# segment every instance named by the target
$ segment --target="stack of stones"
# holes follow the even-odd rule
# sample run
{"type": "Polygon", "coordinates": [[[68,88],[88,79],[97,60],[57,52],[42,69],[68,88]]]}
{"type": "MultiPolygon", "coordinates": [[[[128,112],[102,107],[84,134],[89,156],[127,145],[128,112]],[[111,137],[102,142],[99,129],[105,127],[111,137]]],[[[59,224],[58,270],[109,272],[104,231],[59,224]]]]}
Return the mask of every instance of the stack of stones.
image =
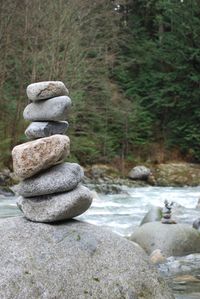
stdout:
{"type": "Polygon", "coordinates": [[[175,221],[171,219],[171,215],[172,211],[170,210],[172,210],[173,202],[169,203],[166,199],[164,203],[165,205],[165,206],[162,211],[162,217],[161,222],[164,224],[176,224],[176,222],[175,221]]]}
{"type": "Polygon", "coordinates": [[[48,81],[31,84],[27,88],[27,95],[30,101],[23,113],[24,119],[32,122],[25,132],[26,136],[31,140],[15,147],[12,152],[14,171],[21,181],[18,185],[14,187],[14,191],[20,196],[17,203],[19,207],[27,219],[38,222],[53,222],[72,218],[81,214],[87,210],[90,206],[92,201],[92,195],[89,189],[81,185],[81,181],[84,175],[83,170],[77,163],[64,163],[64,159],[70,154],[70,141],[68,137],[64,135],[68,127],[66,119],[72,102],[68,96],[68,90],[62,82],[58,81],[48,81]]]}

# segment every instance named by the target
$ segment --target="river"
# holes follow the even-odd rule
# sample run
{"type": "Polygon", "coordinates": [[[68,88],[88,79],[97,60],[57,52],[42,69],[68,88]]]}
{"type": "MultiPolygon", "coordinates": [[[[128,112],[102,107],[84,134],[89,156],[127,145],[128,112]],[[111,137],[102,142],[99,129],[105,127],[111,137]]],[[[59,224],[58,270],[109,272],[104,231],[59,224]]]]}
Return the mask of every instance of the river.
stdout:
{"type": "MultiPolygon", "coordinates": [[[[76,218],[81,220],[108,228],[116,233],[126,237],[130,235],[138,226],[144,216],[151,206],[163,206],[164,200],[174,201],[175,205],[174,210],[175,218],[178,222],[182,222],[191,224],[200,214],[200,210],[196,209],[197,202],[200,197],[200,187],[184,187],[180,188],[170,187],[144,187],[130,188],[123,186],[121,194],[114,194],[110,195],[98,194],[94,191],[94,200],[90,209],[82,215],[76,218]]],[[[158,267],[161,273],[169,282],[177,299],[200,299],[200,254],[194,254],[185,257],[177,258],[171,257],[167,259],[167,262],[158,267]]],[[[21,212],[17,209],[14,196],[6,196],[0,195],[0,218],[11,217],[21,215],[21,212]]]]}

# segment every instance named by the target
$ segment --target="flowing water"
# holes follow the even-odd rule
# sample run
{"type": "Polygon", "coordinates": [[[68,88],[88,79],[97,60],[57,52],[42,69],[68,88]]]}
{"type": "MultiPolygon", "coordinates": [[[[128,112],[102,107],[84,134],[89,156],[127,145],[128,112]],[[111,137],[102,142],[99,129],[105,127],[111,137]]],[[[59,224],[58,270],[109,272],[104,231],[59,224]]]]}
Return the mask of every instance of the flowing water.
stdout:
{"type": "MultiPolygon", "coordinates": [[[[76,218],[84,221],[109,228],[114,232],[123,236],[129,236],[138,226],[144,216],[151,206],[163,206],[164,200],[167,200],[175,202],[175,217],[177,221],[191,224],[196,218],[200,217],[200,210],[196,209],[197,202],[200,197],[200,187],[184,187],[180,188],[170,187],[147,187],[129,188],[124,185],[122,194],[114,194],[110,195],[98,194],[94,191],[94,200],[90,209],[82,215],[76,218]]],[[[194,254],[184,257],[177,258],[172,257],[168,258],[166,263],[159,266],[159,269],[161,273],[169,282],[177,299],[200,299],[200,254],[194,254]]],[[[6,196],[0,195],[0,218],[11,217],[18,215],[22,214],[16,207],[16,198],[13,196],[6,196]]]]}

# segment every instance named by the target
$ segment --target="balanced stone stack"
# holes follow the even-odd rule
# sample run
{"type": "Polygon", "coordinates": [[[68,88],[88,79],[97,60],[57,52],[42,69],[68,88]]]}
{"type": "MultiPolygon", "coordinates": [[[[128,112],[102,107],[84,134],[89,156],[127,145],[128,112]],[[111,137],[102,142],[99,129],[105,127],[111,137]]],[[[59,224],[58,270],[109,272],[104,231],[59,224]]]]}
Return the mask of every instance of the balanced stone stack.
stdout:
{"type": "Polygon", "coordinates": [[[38,222],[53,222],[72,218],[81,214],[89,208],[92,202],[92,195],[89,189],[81,185],[81,181],[84,175],[83,170],[78,164],[63,162],[70,152],[70,141],[68,137],[64,135],[68,127],[68,122],[66,121],[71,104],[71,100],[68,96],[68,90],[62,82],[58,81],[48,81],[31,84],[27,88],[27,95],[30,101],[24,111],[23,115],[25,119],[32,122],[26,130],[25,134],[31,141],[22,144],[15,147],[12,152],[14,173],[21,179],[19,184],[14,187],[14,191],[20,196],[17,202],[18,206],[21,210],[27,219],[38,222]]]}
{"type": "Polygon", "coordinates": [[[166,199],[164,203],[165,205],[165,206],[162,211],[162,217],[161,222],[164,224],[175,224],[177,223],[173,220],[171,218],[172,207],[174,203],[173,202],[169,203],[166,199]]]}

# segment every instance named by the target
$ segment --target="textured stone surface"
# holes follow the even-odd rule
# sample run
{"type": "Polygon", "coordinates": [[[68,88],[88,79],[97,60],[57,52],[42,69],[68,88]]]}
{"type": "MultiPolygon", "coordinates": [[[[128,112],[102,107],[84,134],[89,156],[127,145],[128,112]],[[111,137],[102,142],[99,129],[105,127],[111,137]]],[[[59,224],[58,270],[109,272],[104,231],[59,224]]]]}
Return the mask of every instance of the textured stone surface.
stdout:
{"type": "Polygon", "coordinates": [[[134,167],[128,174],[129,178],[139,180],[147,180],[149,175],[151,174],[151,170],[148,168],[144,166],[138,166],[134,167]]]}
{"type": "Polygon", "coordinates": [[[28,127],[25,132],[25,135],[30,139],[34,139],[48,137],[55,134],[65,134],[66,131],[68,127],[69,126],[67,121],[62,121],[58,122],[32,122],[28,127]]]}
{"type": "Polygon", "coordinates": [[[31,103],[25,107],[23,114],[24,118],[24,119],[30,121],[61,121],[66,120],[69,109],[71,105],[71,100],[69,97],[65,96],[61,96],[59,97],[55,97],[48,100],[40,101],[36,103],[31,103]]]}
{"type": "Polygon", "coordinates": [[[65,157],[69,155],[70,149],[70,141],[68,137],[63,135],[54,135],[52,136],[35,140],[24,143],[13,148],[12,152],[13,162],[13,168],[15,173],[19,178],[24,179],[30,177],[44,169],[46,169],[56,164],[61,162],[65,157]]]}
{"type": "Polygon", "coordinates": [[[167,261],[166,257],[164,256],[162,251],[159,249],[157,249],[153,251],[150,256],[150,260],[153,264],[157,264],[164,263],[167,261]]]}
{"type": "Polygon", "coordinates": [[[148,212],[146,214],[142,220],[140,224],[141,225],[145,224],[145,223],[157,221],[161,221],[162,215],[162,208],[154,206],[152,206],[148,212]]]}
{"type": "Polygon", "coordinates": [[[79,215],[85,212],[90,206],[92,202],[92,194],[89,189],[79,184],[74,190],[67,192],[55,194],[46,195],[42,196],[25,198],[23,197],[19,197],[17,203],[19,208],[21,209],[27,219],[38,222],[52,222],[62,220],[70,219],[79,215]]]}
{"type": "Polygon", "coordinates": [[[74,189],[82,179],[84,175],[83,169],[78,164],[74,163],[64,163],[55,166],[43,172],[25,180],[21,181],[18,185],[13,187],[12,190],[18,194],[24,197],[29,197],[42,195],[55,193],[60,192],[68,191],[74,189]]]}
{"type": "Polygon", "coordinates": [[[0,289],[1,299],[40,299],[121,299],[173,299],[174,297],[169,293],[168,289],[163,281],[158,275],[153,266],[150,266],[144,253],[141,248],[125,239],[99,227],[89,224],[76,221],[69,221],[64,223],[53,225],[29,222],[21,217],[5,219],[0,219],[0,289]]]}
{"type": "Polygon", "coordinates": [[[35,101],[41,100],[44,99],[48,99],[54,97],[66,95],[69,93],[63,82],[59,81],[45,81],[43,82],[33,83],[28,86],[26,92],[27,90],[27,95],[30,100],[35,101]]]}
{"type": "Polygon", "coordinates": [[[200,252],[200,233],[189,225],[187,224],[163,224],[159,222],[150,222],[141,226],[134,232],[129,239],[137,243],[150,255],[155,249],[159,249],[167,256],[178,256],[187,255],[191,253],[200,252]]]}
{"type": "Polygon", "coordinates": [[[155,166],[154,173],[157,185],[160,186],[199,186],[200,184],[200,164],[198,164],[181,162],[179,163],[168,163],[158,164],[155,166]]]}

